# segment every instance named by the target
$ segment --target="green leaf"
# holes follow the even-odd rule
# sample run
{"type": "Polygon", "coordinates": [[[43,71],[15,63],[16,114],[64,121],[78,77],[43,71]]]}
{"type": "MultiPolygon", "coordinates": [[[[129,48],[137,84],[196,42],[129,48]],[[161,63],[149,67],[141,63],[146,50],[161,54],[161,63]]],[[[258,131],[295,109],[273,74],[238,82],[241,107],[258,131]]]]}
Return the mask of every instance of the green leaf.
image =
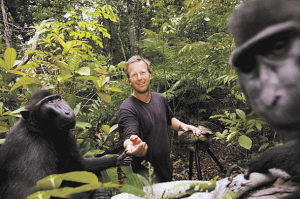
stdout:
{"type": "Polygon", "coordinates": [[[117,167],[111,167],[113,168],[109,168],[103,171],[101,171],[102,177],[106,176],[105,177],[105,180],[103,177],[103,182],[111,182],[117,184],[119,183],[118,176],[117,167]]]}
{"type": "Polygon", "coordinates": [[[69,66],[73,69],[71,70],[76,70],[74,71],[78,70],[79,65],[81,60],[80,56],[77,54],[73,55],[69,60],[68,62],[69,66]]]}
{"type": "Polygon", "coordinates": [[[13,86],[10,91],[11,92],[17,88],[24,85],[35,84],[39,84],[41,83],[39,79],[34,77],[30,77],[26,76],[28,77],[21,77],[13,86]]]}
{"type": "Polygon", "coordinates": [[[107,74],[108,72],[105,71],[105,70],[97,68],[93,69],[98,72],[103,74],[107,74]]]}
{"type": "Polygon", "coordinates": [[[76,42],[76,40],[72,40],[74,41],[69,41],[66,43],[65,44],[64,49],[62,53],[62,54],[66,54],[67,53],[72,49],[76,42]]]}
{"type": "Polygon", "coordinates": [[[90,68],[88,67],[80,67],[82,68],[78,68],[80,69],[75,72],[79,74],[81,75],[85,75],[84,76],[90,75],[90,68]]]}
{"type": "Polygon", "coordinates": [[[6,139],[0,139],[0,146],[2,143],[3,145],[6,139]]]}
{"type": "Polygon", "coordinates": [[[83,129],[90,128],[93,126],[89,123],[85,122],[76,121],[76,127],[83,129]]]}
{"type": "Polygon", "coordinates": [[[254,131],[255,130],[251,128],[247,130],[246,133],[247,134],[254,131]]]}
{"type": "Polygon", "coordinates": [[[26,74],[20,71],[14,70],[8,70],[7,72],[12,74],[23,75],[21,76],[26,76],[26,74]]]}
{"type": "Polygon", "coordinates": [[[48,191],[39,191],[37,192],[32,194],[27,197],[26,199],[50,199],[51,195],[48,191]]]}
{"type": "Polygon", "coordinates": [[[8,129],[2,126],[0,126],[0,133],[4,133],[10,131],[8,129]]]}
{"type": "Polygon", "coordinates": [[[57,64],[61,70],[66,70],[68,72],[72,72],[72,68],[66,63],[61,61],[58,61],[57,64]]]}
{"type": "Polygon", "coordinates": [[[68,102],[68,105],[72,108],[70,109],[74,109],[76,105],[76,99],[77,99],[75,94],[72,94],[68,96],[67,104],[68,102]]]}
{"type": "Polygon", "coordinates": [[[128,193],[133,194],[140,197],[145,197],[146,195],[146,193],[141,189],[139,189],[130,185],[127,184],[123,186],[122,187],[120,191],[124,193],[128,193]]]}
{"type": "Polygon", "coordinates": [[[97,155],[103,154],[106,152],[103,150],[92,150],[88,151],[88,152],[84,154],[84,157],[95,157],[97,155]]]}
{"type": "Polygon", "coordinates": [[[116,124],[110,127],[110,133],[117,129],[118,128],[118,124],[116,124]]]}
{"type": "Polygon", "coordinates": [[[63,82],[68,79],[72,77],[72,75],[68,74],[70,75],[59,75],[58,74],[57,79],[59,82],[63,82]]]}
{"type": "Polygon", "coordinates": [[[114,87],[105,87],[103,90],[111,91],[116,92],[122,92],[122,90],[118,88],[114,87]]]}
{"type": "Polygon", "coordinates": [[[95,81],[99,80],[99,77],[91,76],[87,76],[89,75],[85,76],[81,76],[74,78],[77,80],[88,80],[95,81]]]}
{"type": "Polygon", "coordinates": [[[39,65],[33,64],[26,64],[21,66],[20,66],[15,69],[16,70],[20,70],[30,68],[35,68],[39,65]]]}
{"type": "Polygon", "coordinates": [[[7,67],[5,62],[1,57],[0,59],[0,67],[1,67],[6,70],[7,70],[7,67]]]}
{"type": "Polygon", "coordinates": [[[64,48],[65,48],[65,44],[66,45],[62,38],[55,34],[53,34],[53,36],[63,47],[64,48]]]}
{"type": "Polygon", "coordinates": [[[122,166],[120,167],[124,174],[127,176],[134,173],[132,169],[131,165],[129,166],[122,166]]]}
{"type": "Polygon", "coordinates": [[[33,189],[36,190],[49,190],[54,189],[60,187],[61,184],[63,180],[62,176],[59,174],[55,174],[48,176],[42,179],[37,181],[36,184],[33,189]]]}
{"type": "Polygon", "coordinates": [[[13,48],[10,48],[6,49],[6,50],[4,54],[4,58],[6,66],[7,71],[8,70],[12,68],[13,68],[15,60],[16,60],[16,56],[17,54],[15,49],[13,48]]]}
{"type": "Polygon", "coordinates": [[[230,133],[227,137],[227,142],[228,142],[239,132],[235,130],[234,131],[230,133]]]}
{"type": "Polygon", "coordinates": [[[101,99],[107,103],[110,103],[111,101],[111,95],[105,93],[99,92],[97,92],[97,94],[101,99]]]}
{"type": "Polygon", "coordinates": [[[249,150],[252,146],[252,141],[248,136],[244,135],[243,135],[239,137],[238,141],[240,145],[241,146],[249,150]]]}
{"type": "Polygon", "coordinates": [[[244,112],[245,111],[239,110],[241,109],[236,109],[236,112],[239,117],[244,121],[246,121],[246,116],[244,112]]]}
{"type": "Polygon", "coordinates": [[[258,150],[258,152],[261,152],[265,150],[269,145],[269,143],[266,143],[262,145],[258,150]]]}
{"type": "Polygon", "coordinates": [[[75,22],[73,21],[68,21],[65,25],[67,26],[73,24],[75,22]]]}
{"type": "Polygon", "coordinates": [[[105,135],[109,135],[110,133],[110,126],[108,125],[102,125],[101,128],[103,131],[105,135]]]}

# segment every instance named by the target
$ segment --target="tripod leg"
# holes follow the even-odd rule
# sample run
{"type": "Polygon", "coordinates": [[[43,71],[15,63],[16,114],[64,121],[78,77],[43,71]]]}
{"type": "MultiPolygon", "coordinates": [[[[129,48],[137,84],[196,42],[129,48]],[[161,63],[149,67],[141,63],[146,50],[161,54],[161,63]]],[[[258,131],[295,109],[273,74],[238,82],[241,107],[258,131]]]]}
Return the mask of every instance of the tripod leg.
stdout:
{"type": "Polygon", "coordinates": [[[202,176],[200,163],[199,156],[199,145],[197,142],[196,146],[195,155],[195,159],[197,171],[197,174],[198,180],[202,180],[202,176]]]}
{"type": "Polygon", "coordinates": [[[193,179],[192,178],[193,172],[193,154],[194,156],[193,151],[190,151],[189,166],[189,180],[193,179]]]}
{"type": "Polygon", "coordinates": [[[223,173],[226,173],[226,170],[224,168],[215,156],[209,148],[207,148],[207,151],[208,153],[216,163],[219,167],[223,173]]]}

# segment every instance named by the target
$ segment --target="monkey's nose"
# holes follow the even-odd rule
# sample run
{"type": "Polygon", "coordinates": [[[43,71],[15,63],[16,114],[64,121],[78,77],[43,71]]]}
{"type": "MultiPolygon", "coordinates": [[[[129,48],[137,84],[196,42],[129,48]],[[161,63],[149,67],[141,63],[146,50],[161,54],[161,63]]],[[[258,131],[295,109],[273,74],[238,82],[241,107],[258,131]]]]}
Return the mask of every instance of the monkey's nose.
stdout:
{"type": "Polygon", "coordinates": [[[65,114],[68,115],[70,115],[70,110],[65,110],[65,114]]]}

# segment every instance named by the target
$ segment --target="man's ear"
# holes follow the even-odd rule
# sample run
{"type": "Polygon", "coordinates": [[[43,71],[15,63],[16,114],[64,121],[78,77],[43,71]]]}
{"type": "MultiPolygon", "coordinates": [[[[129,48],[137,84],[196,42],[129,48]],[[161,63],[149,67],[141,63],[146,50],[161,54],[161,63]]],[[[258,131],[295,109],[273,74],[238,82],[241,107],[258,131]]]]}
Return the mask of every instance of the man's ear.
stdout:
{"type": "Polygon", "coordinates": [[[29,110],[30,109],[24,109],[24,110],[20,112],[20,113],[25,120],[28,120],[30,114],[28,113],[30,113],[29,110]]]}

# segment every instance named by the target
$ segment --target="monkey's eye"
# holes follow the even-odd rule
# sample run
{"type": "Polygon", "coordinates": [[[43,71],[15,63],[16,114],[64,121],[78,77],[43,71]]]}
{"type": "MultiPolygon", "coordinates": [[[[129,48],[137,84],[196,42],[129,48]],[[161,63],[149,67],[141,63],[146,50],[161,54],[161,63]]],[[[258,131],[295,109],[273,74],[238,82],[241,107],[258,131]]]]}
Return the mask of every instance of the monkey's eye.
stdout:
{"type": "Polygon", "coordinates": [[[284,54],[288,51],[290,42],[288,41],[290,40],[279,40],[281,41],[277,41],[273,46],[269,53],[269,55],[274,56],[280,56],[284,54]]]}
{"type": "Polygon", "coordinates": [[[54,103],[53,100],[49,100],[48,103],[50,104],[54,103]]]}
{"type": "Polygon", "coordinates": [[[57,101],[59,101],[59,102],[63,100],[60,98],[58,98],[57,101]]]}

